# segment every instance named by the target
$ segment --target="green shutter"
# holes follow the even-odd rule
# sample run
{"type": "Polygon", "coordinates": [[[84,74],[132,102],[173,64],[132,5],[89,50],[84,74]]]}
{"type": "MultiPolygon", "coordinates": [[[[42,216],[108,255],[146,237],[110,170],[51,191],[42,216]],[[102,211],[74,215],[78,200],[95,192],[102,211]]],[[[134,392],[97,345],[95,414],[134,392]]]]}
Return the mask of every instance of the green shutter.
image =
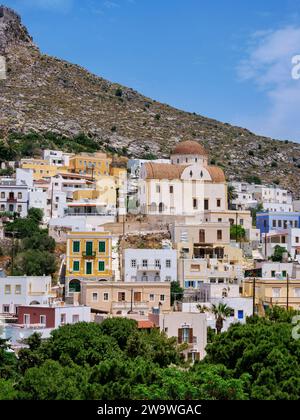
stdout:
{"type": "Polygon", "coordinates": [[[90,262],[86,262],[86,273],[87,275],[92,274],[92,263],[90,262]]]}
{"type": "Polygon", "coordinates": [[[79,271],[80,267],[80,262],[78,261],[73,261],[73,271],[79,271]]]}
{"type": "Polygon", "coordinates": [[[79,252],[80,250],[80,242],[78,241],[73,241],[73,252],[79,252]]]}
{"type": "Polygon", "coordinates": [[[93,242],[89,241],[87,242],[86,243],[86,255],[88,256],[92,256],[93,252],[93,242]]]}
{"type": "Polygon", "coordinates": [[[106,245],[105,241],[99,241],[99,252],[103,253],[106,252],[106,245]]]}
{"type": "Polygon", "coordinates": [[[103,261],[99,261],[99,263],[98,267],[99,267],[98,271],[103,271],[101,272],[105,271],[105,262],[103,261]]]}

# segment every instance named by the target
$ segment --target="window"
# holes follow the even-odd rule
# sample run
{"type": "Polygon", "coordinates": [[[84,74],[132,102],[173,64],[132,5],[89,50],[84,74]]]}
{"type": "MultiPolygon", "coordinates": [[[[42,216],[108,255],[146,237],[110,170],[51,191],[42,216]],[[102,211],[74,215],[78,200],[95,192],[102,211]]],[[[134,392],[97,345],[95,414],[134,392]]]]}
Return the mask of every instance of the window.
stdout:
{"type": "Polygon", "coordinates": [[[273,279],[276,275],[276,271],[272,270],[271,272],[271,276],[273,279]]]}
{"type": "Polygon", "coordinates": [[[21,285],[15,285],[15,294],[19,294],[17,295],[21,294],[21,285]]]}
{"type": "Polygon", "coordinates": [[[80,271],[80,262],[78,261],[73,261],[73,271],[76,272],[80,271]]]}
{"type": "Polygon", "coordinates": [[[205,231],[204,229],[200,229],[199,232],[199,242],[201,243],[205,243],[205,231]]]}
{"type": "Polygon", "coordinates": [[[166,261],[166,268],[171,268],[171,261],[172,260],[168,259],[166,261]]]}
{"type": "Polygon", "coordinates": [[[296,288],[294,289],[295,297],[300,297],[300,288],[296,288]]]}
{"type": "Polygon", "coordinates": [[[104,241],[99,241],[99,252],[102,253],[106,252],[106,242],[104,241]]]}
{"type": "Polygon", "coordinates": [[[191,342],[190,341],[190,329],[189,327],[186,327],[182,328],[182,342],[187,343],[191,342]]]}
{"type": "Polygon", "coordinates": [[[11,285],[5,285],[5,294],[11,294],[11,285]]]}
{"type": "Polygon", "coordinates": [[[5,192],[1,192],[1,198],[5,198],[5,192]]]}
{"type": "Polygon", "coordinates": [[[103,261],[99,261],[98,267],[98,271],[102,271],[101,272],[105,271],[105,262],[103,261]]]}
{"type": "Polygon", "coordinates": [[[298,221],[294,221],[294,227],[297,228],[298,226],[298,221]]]}
{"type": "Polygon", "coordinates": [[[222,240],[222,230],[217,230],[217,240],[222,240]]]}
{"type": "Polygon", "coordinates": [[[204,210],[209,210],[209,200],[208,199],[204,199],[204,210]]]}
{"type": "Polygon", "coordinates": [[[109,295],[106,291],[103,295],[103,299],[104,301],[108,301],[109,299],[109,295]]]}
{"type": "Polygon", "coordinates": [[[217,207],[221,207],[221,199],[217,199],[217,207]]]}
{"type": "Polygon", "coordinates": [[[66,322],[66,314],[64,313],[62,313],[60,317],[60,322],[61,324],[65,324],[66,322]]]}
{"type": "Polygon", "coordinates": [[[272,294],[273,298],[279,298],[280,296],[280,288],[272,288],[272,294]]]}
{"type": "Polygon", "coordinates": [[[74,314],[72,317],[72,322],[73,324],[79,322],[79,315],[78,314],[74,314]]]}
{"type": "Polygon", "coordinates": [[[95,301],[93,302],[98,301],[98,293],[96,292],[94,293],[92,293],[92,300],[95,301]]]}
{"type": "Polygon", "coordinates": [[[160,268],[161,266],[160,261],[161,260],[157,259],[155,261],[155,266],[156,268],[160,268]]]}
{"type": "Polygon", "coordinates": [[[18,192],[18,199],[22,199],[22,192],[18,192]]]}
{"type": "Polygon", "coordinates": [[[40,315],[40,324],[46,325],[46,315],[40,315]]]}
{"type": "MultiPolygon", "coordinates": [[[[152,301],[154,301],[154,294],[150,294],[149,296],[149,300],[152,301]]],[[[300,289],[299,288],[299,290],[300,290],[300,289]]]]}
{"type": "Polygon", "coordinates": [[[238,319],[243,319],[244,317],[244,311],[242,310],[238,310],[238,319]]]}
{"type": "Polygon", "coordinates": [[[193,198],[193,209],[197,209],[198,207],[198,200],[195,198],[193,198]]]}
{"type": "Polygon", "coordinates": [[[120,302],[125,301],[125,292],[118,292],[118,301],[120,302]]]}
{"type": "Polygon", "coordinates": [[[273,220],[272,225],[274,227],[276,227],[276,220],[273,220]]]}
{"type": "Polygon", "coordinates": [[[148,260],[144,259],[142,261],[142,267],[147,268],[148,266],[148,260]]]}
{"type": "Polygon", "coordinates": [[[244,224],[244,220],[242,219],[240,219],[240,226],[243,226],[244,224]]]}
{"type": "Polygon", "coordinates": [[[91,241],[87,241],[86,244],[86,255],[88,256],[92,256],[93,254],[93,242],[91,241]]]}
{"type": "Polygon", "coordinates": [[[22,205],[18,205],[17,208],[17,212],[20,213],[22,212],[22,205]]]}
{"type": "Polygon", "coordinates": [[[88,275],[92,274],[92,262],[88,261],[86,263],[86,274],[88,275]]]}
{"type": "Polygon", "coordinates": [[[174,187],[172,186],[170,186],[169,189],[170,194],[173,194],[174,192],[174,187]]]}
{"type": "Polygon", "coordinates": [[[280,220],[278,220],[278,227],[281,228],[282,226],[282,221],[280,220]]]}
{"type": "Polygon", "coordinates": [[[295,237],[295,242],[298,243],[299,243],[299,237],[295,237]]]}
{"type": "Polygon", "coordinates": [[[282,277],[286,278],[287,277],[287,273],[284,269],[282,272],[282,277]]]}
{"type": "Polygon", "coordinates": [[[30,324],[30,314],[24,314],[23,317],[23,323],[27,325],[30,324]]]}
{"type": "Polygon", "coordinates": [[[80,241],[73,241],[73,252],[75,253],[80,252],[80,241]]]}
{"type": "Polygon", "coordinates": [[[134,258],[132,261],[131,259],[131,268],[136,268],[137,266],[137,262],[134,258]]]}
{"type": "Polygon", "coordinates": [[[10,311],[10,305],[5,304],[4,306],[3,304],[3,313],[9,313],[10,311]]]}
{"type": "Polygon", "coordinates": [[[218,218],[218,223],[222,223],[222,218],[218,218]]]}
{"type": "Polygon", "coordinates": [[[165,281],[167,282],[171,282],[172,281],[172,277],[170,276],[166,276],[165,281]]]}
{"type": "Polygon", "coordinates": [[[165,301],[165,296],[166,295],[162,294],[160,296],[160,301],[165,301]]]}
{"type": "Polygon", "coordinates": [[[156,193],[160,193],[160,185],[156,185],[156,193]]]}

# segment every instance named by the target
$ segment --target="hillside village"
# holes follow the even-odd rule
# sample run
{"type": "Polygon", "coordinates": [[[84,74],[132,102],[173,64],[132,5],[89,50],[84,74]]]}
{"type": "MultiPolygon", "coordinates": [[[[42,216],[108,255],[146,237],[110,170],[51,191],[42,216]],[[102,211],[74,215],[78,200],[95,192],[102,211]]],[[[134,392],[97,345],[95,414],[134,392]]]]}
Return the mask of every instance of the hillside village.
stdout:
{"type": "Polygon", "coordinates": [[[114,317],[135,319],[140,330],[158,329],[170,337],[176,337],[178,344],[187,343],[182,355],[192,363],[205,357],[207,341],[207,326],[217,333],[227,330],[232,323],[245,323],[247,317],[256,314],[263,317],[267,308],[278,306],[300,310],[300,203],[287,191],[275,185],[251,184],[243,182],[228,182],[221,167],[211,165],[209,155],[201,142],[188,140],[177,143],[167,159],[127,159],[127,167],[116,165],[114,157],[102,152],[67,153],[60,150],[44,149],[42,158],[29,158],[3,163],[3,168],[11,167],[11,174],[0,178],[0,314],[4,324],[3,337],[10,338],[12,348],[17,352],[23,345],[23,339],[38,331],[46,339],[54,329],[66,324],[74,324],[82,321],[101,323],[108,318],[114,317]]]}

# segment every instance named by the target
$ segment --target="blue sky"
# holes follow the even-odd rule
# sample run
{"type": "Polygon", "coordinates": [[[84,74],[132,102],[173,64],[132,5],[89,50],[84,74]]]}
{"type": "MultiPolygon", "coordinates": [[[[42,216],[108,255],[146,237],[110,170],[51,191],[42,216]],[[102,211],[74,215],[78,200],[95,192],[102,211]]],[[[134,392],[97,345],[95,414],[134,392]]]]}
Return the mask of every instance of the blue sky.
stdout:
{"type": "Polygon", "coordinates": [[[131,87],[152,98],[182,109],[248,128],[258,133],[277,138],[300,141],[300,80],[294,80],[291,76],[292,65],[291,60],[294,55],[300,54],[300,0],[93,0],[2,0],[5,5],[15,8],[22,15],[23,21],[43,52],[76,63],[105,78],[131,87]]]}

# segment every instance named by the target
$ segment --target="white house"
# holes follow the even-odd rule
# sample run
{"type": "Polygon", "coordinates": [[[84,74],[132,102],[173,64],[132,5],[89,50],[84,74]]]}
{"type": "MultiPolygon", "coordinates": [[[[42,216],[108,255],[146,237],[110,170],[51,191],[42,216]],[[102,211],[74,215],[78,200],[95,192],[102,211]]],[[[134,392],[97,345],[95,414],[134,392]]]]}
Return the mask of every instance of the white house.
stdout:
{"type": "Polygon", "coordinates": [[[28,212],[29,204],[29,196],[27,184],[23,183],[17,184],[16,180],[12,178],[2,178],[0,181],[0,212],[4,212],[17,213],[22,217],[26,217],[28,212]]]}
{"type": "Polygon", "coordinates": [[[125,282],[168,282],[177,281],[177,254],[176,250],[168,249],[125,249],[123,252],[123,278],[125,282]]]}
{"type": "Polygon", "coordinates": [[[69,161],[70,159],[74,154],[61,151],[57,150],[51,150],[47,149],[43,151],[43,159],[49,162],[50,165],[61,166],[69,166],[69,161]]]}
{"type": "Polygon", "coordinates": [[[0,313],[7,314],[17,314],[17,308],[22,305],[49,304],[54,295],[51,291],[51,276],[4,276],[3,273],[0,277],[0,313]]]}
{"type": "Polygon", "coordinates": [[[197,295],[185,297],[184,301],[182,305],[182,311],[193,312],[199,312],[198,305],[206,308],[205,312],[207,320],[207,325],[214,329],[215,329],[215,317],[208,309],[212,307],[213,304],[217,305],[220,303],[226,304],[231,310],[231,314],[224,322],[224,326],[223,330],[226,331],[232,323],[240,322],[241,323],[245,323],[247,317],[252,315],[253,311],[253,303],[251,298],[242,297],[240,293],[240,286],[236,284],[214,284],[210,283],[206,284],[205,283],[200,285],[197,295]]]}

